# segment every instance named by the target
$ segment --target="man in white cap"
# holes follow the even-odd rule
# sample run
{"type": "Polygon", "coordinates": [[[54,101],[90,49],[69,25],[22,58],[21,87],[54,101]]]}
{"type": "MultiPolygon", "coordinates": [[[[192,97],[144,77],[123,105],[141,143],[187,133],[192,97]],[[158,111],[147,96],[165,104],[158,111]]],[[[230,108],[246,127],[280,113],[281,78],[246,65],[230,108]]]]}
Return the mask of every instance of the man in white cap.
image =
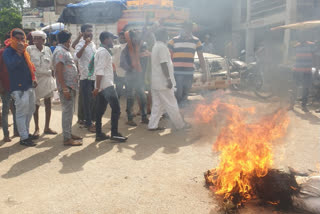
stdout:
{"type": "Polygon", "coordinates": [[[56,86],[52,70],[52,53],[49,47],[45,46],[44,45],[47,35],[42,31],[32,31],[31,34],[33,38],[34,45],[28,46],[26,50],[27,50],[30,55],[32,63],[33,63],[36,69],[35,75],[38,81],[38,86],[35,90],[36,98],[36,109],[34,115],[35,127],[34,138],[39,137],[39,115],[40,99],[44,98],[45,110],[46,117],[45,122],[44,134],[48,134],[53,135],[58,134],[49,127],[51,115],[51,99],[53,96],[53,91],[55,90],[56,86]]]}

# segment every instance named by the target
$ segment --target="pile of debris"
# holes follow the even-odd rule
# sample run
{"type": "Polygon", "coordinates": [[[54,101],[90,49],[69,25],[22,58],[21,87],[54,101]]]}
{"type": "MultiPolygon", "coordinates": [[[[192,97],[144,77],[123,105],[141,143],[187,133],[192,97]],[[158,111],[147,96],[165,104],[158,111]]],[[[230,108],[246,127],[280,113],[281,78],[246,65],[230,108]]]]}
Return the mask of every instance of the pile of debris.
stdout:
{"type": "MultiPolygon", "coordinates": [[[[219,99],[215,99],[211,104],[201,104],[196,108],[195,113],[196,122],[200,124],[205,124],[210,127],[211,124],[216,124],[218,119],[220,124],[223,124],[213,146],[214,151],[220,153],[220,162],[217,167],[205,173],[206,184],[212,191],[216,195],[221,199],[222,207],[225,213],[232,213],[239,208],[243,207],[247,202],[253,199],[260,199],[262,205],[271,205],[278,209],[285,210],[289,210],[296,206],[295,202],[304,197],[318,197],[318,208],[320,205],[320,185],[310,193],[310,183],[307,185],[309,190],[308,196],[304,195],[303,186],[298,184],[295,173],[272,169],[273,163],[273,143],[285,136],[289,122],[289,118],[286,110],[280,109],[266,116],[260,117],[256,112],[254,108],[242,108],[232,103],[221,102],[219,99]]],[[[314,212],[314,209],[305,205],[301,205],[297,207],[316,213],[320,213],[320,211],[314,212]]],[[[314,181],[311,186],[315,186],[314,181]]]]}
{"type": "MultiPolygon", "coordinates": [[[[251,183],[253,188],[251,192],[252,196],[252,199],[258,199],[260,203],[259,204],[263,206],[272,206],[278,210],[285,211],[296,210],[305,213],[307,212],[316,214],[320,214],[320,176],[315,176],[310,173],[298,173],[290,168],[290,172],[286,172],[282,170],[270,169],[267,175],[263,177],[256,176],[252,178],[251,183]]],[[[239,208],[244,206],[243,200],[236,187],[232,190],[232,194],[228,199],[220,197],[218,197],[218,201],[220,201],[221,206],[221,210],[228,214],[235,213],[239,208]]],[[[215,185],[212,181],[216,180],[217,175],[215,170],[210,170],[204,173],[206,187],[215,192],[215,185]]]]}

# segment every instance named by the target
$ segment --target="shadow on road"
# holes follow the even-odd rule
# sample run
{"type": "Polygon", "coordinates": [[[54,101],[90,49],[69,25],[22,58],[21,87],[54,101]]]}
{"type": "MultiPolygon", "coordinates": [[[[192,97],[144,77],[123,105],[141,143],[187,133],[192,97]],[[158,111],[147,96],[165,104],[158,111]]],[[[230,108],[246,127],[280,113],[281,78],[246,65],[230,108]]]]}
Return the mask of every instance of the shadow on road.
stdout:
{"type": "Polygon", "coordinates": [[[22,151],[27,148],[23,146],[22,146],[18,143],[16,143],[8,147],[6,147],[0,148],[0,162],[5,160],[9,158],[9,157],[22,151]]]}
{"type": "MultiPolygon", "coordinates": [[[[108,140],[104,142],[94,142],[94,137],[91,135],[92,141],[87,146],[79,147],[80,150],[69,155],[65,155],[59,159],[63,165],[61,170],[58,171],[61,173],[72,173],[83,170],[83,166],[88,162],[111,151],[113,148],[117,148],[119,153],[121,153],[125,150],[131,150],[136,153],[132,156],[132,160],[143,160],[150,157],[160,149],[163,149],[163,153],[168,154],[178,153],[180,147],[184,147],[192,144],[195,141],[186,139],[188,135],[186,132],[182,131],[171,133],[152,132],[148,131],[146,125],[139,124],[137,128],[127,127],[123,130],[123,126],[120,130],[124,135],[129,136],[128,143],[120,144],[113,143],[108,140]]],[[[2,178],[8,179],[16,177],[33,170],[50,162],[60,154],[70,148],[62,145],[62,134],[60,134],[51,139],[41,137],[36,148],[50,148],[42,152],[37,153],[29,157],[14,164],[9,170],[9,171],[2,175],[2,178]]],[[[0,160],[5,160],[11,155],[18,153],[26,148],[18,144],[14,144],[14,145],[0,149],[0,160]]],[[[77,134],[86,135],[78,126],[78,124],[73,126],[73,133],[77,134]]],[[[103,126],[103,130],[108,130],[109,132],[110,121],[103,126]]]]}
{"type": "MultiPolygon", "coordinates": [[[[83,170],[83,166],[88,162],[95,159],[100,156],[104,155],[112,150],[112,149],[117,148],[119,153],[121,153],[125,150],[131,150],[136,153],[132,156],[132,159],[137,161],[146,159],[154,154],[158,150],[163,148],[163,153],[167,154],[171,154],[179,152],[179,148],[192,144],[192,141],[186,140],[186,133],[182,131],[171,134],[160,136],[161,133],[157,132],[153,132],[147,131],[145,126],[142,124],[135,128],[128,128],[123,134],[130,137],[126,143],[116,143],[109,140],[102,142],[94,142],[90,144],[86,147],[70,155],[66,155],[59,159],[63,165],[62,170],[61,168],[60,173],[72,173],[83,170]]],[[[108,126],[104,124],[103,130],[106,130],[105,126],[108,126]]]]}
{"type": "MultiPolygon", "coordinates": [[[[56,157],[62,152],[68,149],[70,147],[67,147],[63,146],[62,141],[62,134],[57,134],[54,138],[47,140],[42,143],[35,141],[39,144],[35,147],[38,148],[42,148],[46,147],[51,148],[45,151],[37,153],[34,155],[18,162],[12,166],[8,172],[2,175],[3,178],[8,179],[12,178],[17,177],[25,173],[33,170],[47,163],[51,163],[49,162],[56,157]]],[[[14,148],[15,153],[19,152],[27,148],[18,144],[14,144],[12,149],[14,148]]],[[[75,128],[76,124],[73,128],[73,131],[75,128]]],[[[1,155],[1,151],[0,149],[0,153],[1,155]]]]}
{"type": "Polygon", "coordinates": [[[319,125],[320,123],[320,118],[310,112],[304,113],[300,113],[299,111],[293,110],[293,111],[295,115],[303,120],[307,120],[308,121],[312,124],[319,125]]]}
{"type": "Polygon", "coordinates": [[[133,160],[143,160],[151,156],[160,149],[163,149],[163,153],[168,154],[172,154],[180,152],[180,147],[185,147],[190,145],[194,142],[188,139],[188,134],[184,131],[180,131],[164,135],[161,136],[159,132],[152,132],[148,131],[147,134],[145,131],[143,135],[135,132],[130,137],[140,139],[136,142],[129,141],[129,143],[125,145],[118,145],[119,151],[126,149],[132,150],[136,153],[132,157],[133,160]]]}

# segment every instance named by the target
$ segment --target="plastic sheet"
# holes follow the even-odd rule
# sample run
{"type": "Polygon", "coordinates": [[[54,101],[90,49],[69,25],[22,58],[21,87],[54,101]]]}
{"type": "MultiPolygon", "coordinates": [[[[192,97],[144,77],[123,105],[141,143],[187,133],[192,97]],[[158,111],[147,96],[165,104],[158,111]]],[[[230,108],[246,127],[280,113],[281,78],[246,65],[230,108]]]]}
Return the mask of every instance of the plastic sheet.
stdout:
{"type": "Polygon", "coordinates": [[[121,18],[123,9],[126,9],[126,0],[86,0],[76,4],[69,4],[63,11],[58,21],[63,23],[74,24],[83,24],[87,23],[96,24],[104,24],[113,23],[117,21],[121,18]]]}
{"type": "Polygon", "coordinates": [[[311,177],[307,177],[297,178],[298,183],[300,183],[301,188],[300,192],[301,192],[298,196],[294,196],[293,198],[293,202],[294,206],[302,210],[308,211],[308,212],[316,214],[320,214],[320,176],[313,176],[311,177]]]}

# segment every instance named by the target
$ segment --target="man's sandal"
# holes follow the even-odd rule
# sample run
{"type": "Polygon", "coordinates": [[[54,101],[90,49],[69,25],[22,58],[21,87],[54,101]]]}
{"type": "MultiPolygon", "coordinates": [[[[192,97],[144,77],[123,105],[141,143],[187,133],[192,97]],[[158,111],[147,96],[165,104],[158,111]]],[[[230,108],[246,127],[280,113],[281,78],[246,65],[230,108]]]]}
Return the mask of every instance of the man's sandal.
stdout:
{"type": "Polygon", "coordinates": [[[82,144],[82,142],[76,141],[72,139],[68,139],[70,140],[64,141],[64,146],[81,146],[82,144]]]}
{"type": "Polygon", "coordinates": [[[50,129],[47,130],[46,131],[45,129],[44,134],[49,135],[57,135],[57,132],[54,131],[50,129]]]}
{"type": "Polygon", "coordinates": [[[82,140],[83,138],[75,135],[71,135],[71,138],[74,140],[82,140]]]}

